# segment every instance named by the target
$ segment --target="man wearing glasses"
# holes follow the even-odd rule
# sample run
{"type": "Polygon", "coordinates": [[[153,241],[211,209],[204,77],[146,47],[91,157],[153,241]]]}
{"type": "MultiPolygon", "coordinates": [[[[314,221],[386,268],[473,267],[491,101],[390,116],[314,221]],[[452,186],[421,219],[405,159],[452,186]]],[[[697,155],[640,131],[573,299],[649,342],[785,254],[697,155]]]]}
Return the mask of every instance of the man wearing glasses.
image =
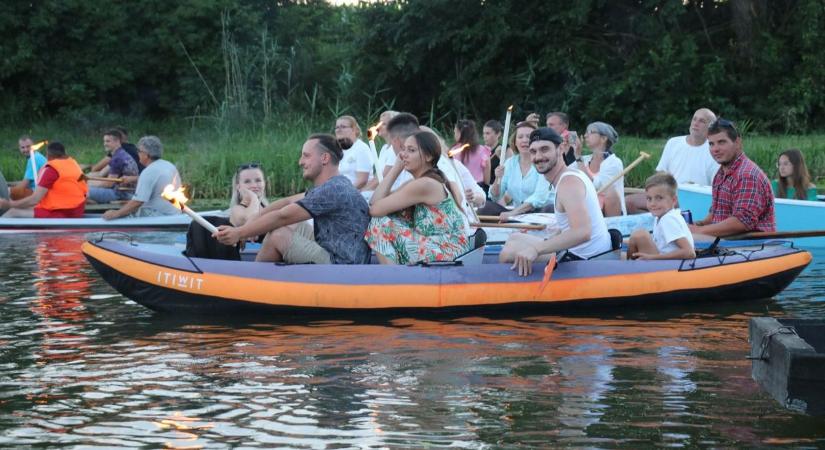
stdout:
{"type": "Polygon", "coordinates": [[[718,237],[728,236],[751,231],[775,231],[774,199],[769,180],[762,170],[744,154],[741,137],[733,123],[721,118],[711,124],[708,130],[708,141],[711,155],[720,167],[713,180],[712,187],[712,205],[707,217],[689,226],[690,230],[695,233],[718,237]]]}

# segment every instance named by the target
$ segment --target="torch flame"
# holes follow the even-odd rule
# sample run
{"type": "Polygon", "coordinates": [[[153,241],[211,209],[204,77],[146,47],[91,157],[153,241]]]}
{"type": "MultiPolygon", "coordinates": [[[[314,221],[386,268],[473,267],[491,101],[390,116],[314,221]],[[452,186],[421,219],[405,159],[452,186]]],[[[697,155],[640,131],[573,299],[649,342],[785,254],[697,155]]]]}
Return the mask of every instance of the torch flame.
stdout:
{"type": "Polygon", "coordinates": [[[514,105],[510,105],[507,109],[508,112],[512,112],[513,110],[514,105]]]}
{"type": "Polygon", "coordinates": [[[182,187],[176,189],[173,184],[168,184],[164,189],[162,193],[162,197],[171,202],[177,208],[182,209],[188,200],[184,192],[184,188],[182,187]]]}
{"type": "Polygon", "coordinates": [[[48,144],[48,140],[44,140],[37,143],[38,144],[33,144],[31,147],[31,151],[36,151],[48,144]]]}
{"type": "Polygon", "coordinates": [[[379,128],[383,125],[383,121],[379,121],[375,126],[369,128],[368,130],[367,137],[368,135],[368,140],[374,140],[377,135],[379,128]]]}
{"type": "Polygon", "coordinates": [[[466,149],[469,148],[470,143],[467,143],[456,149],[451,150],[448,152],[448,156],[452,158],[459,154],[466,149]]]}

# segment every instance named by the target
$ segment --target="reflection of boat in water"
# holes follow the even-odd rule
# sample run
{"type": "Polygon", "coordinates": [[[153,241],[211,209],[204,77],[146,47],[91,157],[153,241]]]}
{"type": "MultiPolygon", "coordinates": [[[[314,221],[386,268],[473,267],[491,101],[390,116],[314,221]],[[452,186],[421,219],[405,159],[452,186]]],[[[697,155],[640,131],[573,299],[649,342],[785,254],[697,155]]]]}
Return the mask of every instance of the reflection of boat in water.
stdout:
{"type": "Polygon", "coordinates": [[[339,314],[346,311],[454,310],[473,309],[486,311],[504,308],[524,309],[563,303],[597,304],[637,303],[658,305],[705,300],[739,300],[770,297],[784,289],[811,261],[811,253],[779,244],[727,251],[720,255],[689,260],[647,261],[595,260],[559,263],[549,282],[543,279],[543,264],[535,263],[533,276],[520,277],[506,264],[498,264],[494,256],[485,256],[482,264],[414,266],[348,265],[275,265],[268,263],[215,260],[185,257],[175,246],[104,240],[83,243],[82,252],[105,280],[123,294],[154,310],[204,313],[266,309],[297,312],[339,314]]]}
{"type": "MultiPolygon", "coordinates": [[[[822,225],[825,224],[825,202],[819,201],[811,201],[775,198],[775,207],[776,229],[785,232],[816,230],[822,229],[822,225]]],[[[705,217],[710,209],[712,200],[711,186],[680,185],[678,189],[678,197],[681,208],[692,212],[694,220],[699,220],[705,217]]],[[[810,237],[793,239],[794,243],[803,247],[825,247],[825,237],[810,237]]]]}
{"type": "MultiPolygon", "coordinates": [[[[41,218],[0,218],[0,232],[19,232],[23,231],[50,232],[76,232],[80,230],[86,231],[127,229],[131,230],[142,229],[186,230],[192,220],[188,215],[180,214],[169,216],[125,218],[110,220],[103,220],[101,214],[87,214],[82,218],[71,219],[41,218]]],[[[220,215],[222,211],[209,211],[200,214],[209,215],[220,215]]]]}

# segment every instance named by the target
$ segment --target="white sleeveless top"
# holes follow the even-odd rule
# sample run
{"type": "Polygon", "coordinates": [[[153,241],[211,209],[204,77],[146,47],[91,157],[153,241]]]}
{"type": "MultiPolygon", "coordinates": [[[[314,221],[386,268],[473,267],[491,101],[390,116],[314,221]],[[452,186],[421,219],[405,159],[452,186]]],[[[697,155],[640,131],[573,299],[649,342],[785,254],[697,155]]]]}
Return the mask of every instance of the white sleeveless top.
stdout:
{"type": "MultiPolygon", "coordinates": [[[[590,240],[569,249],[570,252],[584,259],[586,259],[611,250],[611,239],[602,213],[599,205],[596,191],[592,183],[584,173],[576,170],[568,170],[562,174],[557,185],[565,176],[574,176],[580,179],[585,187],[585,203],[588,214],[590,218],[590,240]]],[[[567,213],[559,212],[558,205],[558,190],[557,193],[555,207],[555,214],[558,226],[562,232],[570,228],[567,213]]]]}

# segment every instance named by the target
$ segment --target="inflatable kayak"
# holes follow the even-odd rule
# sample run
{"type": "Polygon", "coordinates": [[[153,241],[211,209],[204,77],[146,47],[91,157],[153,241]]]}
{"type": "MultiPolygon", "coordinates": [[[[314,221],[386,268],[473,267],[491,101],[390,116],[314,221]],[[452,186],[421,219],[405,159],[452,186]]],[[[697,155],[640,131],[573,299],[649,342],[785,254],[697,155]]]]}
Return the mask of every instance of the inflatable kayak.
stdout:
{"type": "Polygon", "coordinates": [[[811,261],[811,253],[784,245],[764,245],[749,249],[727,250],[720,255],[689,260],[648,261],[595,260],[558,263],[549,280],[545,280],[545,263],[535,263],[532,276],[520,277],[506,264],[497,263],[495,256],[485,256],[474,263],[421,266],[345,265],[294,265],[188,258],[174,246],[101,239],[83,243],[81,250],[103,279],[125,296],[153,310],[189,314],[203,314],[267,310],[273,312],[303,314],[406,311],[488,310],[506,308],[520,310],[557,304],[669,304],[678,302],[739,300],[771,297],[785,288],[811,261]]]}
{"type": "MultiPolygon", "coordinates": [[[[133,230],[137,229],[166,230],[186,230],[191,222],[190,216],[183,214],[164,216],[128,218],[123,218],[112,220],[102,220],[102,214],[88,214],[81,218],[67,219],[5,218],[0,218],[0,232],[15,232],[26,231],[49,232],[112,230],[128,229],[133,230]]],[[[207,216],[224,214],[216,210],[199,213],[207,216]]]]}

